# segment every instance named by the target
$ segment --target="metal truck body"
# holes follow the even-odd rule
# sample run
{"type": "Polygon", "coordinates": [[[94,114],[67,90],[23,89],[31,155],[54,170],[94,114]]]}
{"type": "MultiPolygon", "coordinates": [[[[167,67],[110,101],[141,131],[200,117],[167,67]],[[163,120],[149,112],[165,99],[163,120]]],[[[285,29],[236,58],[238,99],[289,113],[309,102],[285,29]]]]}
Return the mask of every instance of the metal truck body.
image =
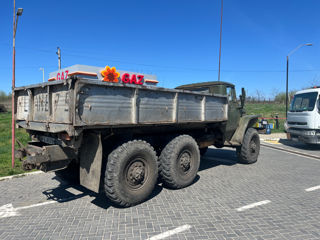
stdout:
{"type": "Polygon", "coordinates": [[[176,89],[161,88],[154,86],[154,76],[148,76],[151,84],[140,84],[137,79],[145,80],[146,76],[129,73],[123,72],[118,74],[115,69],[112,70],[116,77],[110,82],[101,77],[105,70],[92,67],[97,72],[79,71],[79,65],[75,65],[74,71],[62,70],[53,74],[50,80],[61,79],[45,83],[15,88],[15,113],[17,126],[27,130],[33,140],[25,147],[22,146],[16,153],[17,158],[23,159],[23,168],[28,169],[36,168],[46,171],[55,171],[59,177],[69,177],[74,174],[80,184],[95,192],[99,192],[102,180],[106,195],[115,203],[122,206],[129,206],[139,203],[147,198],[156,183],[159,174],[164,184],[172,188],[181,188],[191,184],[197,173],[201,156],[211,144],[217,147],[229,146],[236,148],[239,159],[244,163],[252,163],[257,160],[259,152],[259,136],[252,127],[258,116],[244,116],[244,89],[241,98],[241,105],[237,101],[233,84],[222,82],[211,82],[180,86],[176,89]]]}
{"type": "Polygon", "coordinates": [[[77,135],[84,129],[103,127],[135,127],[154,124],[158,125],[173,124],[196,123],[209,123],[226,121],[228,108],[226,96],[220,95],[216,95],[180,90],[167,89],[148,86],[132,86],[114,83],[93,81],[89,79],[82,78],[77,80],[70,79],[42,84],[33,85],[15,89],[15,94],[17,106],[16,119],[19,126],[28,129],[46,132],[56,133],[65,131],[71,136],[77,135]]]}
{"type": "Polygon", "coordinates": [[[293,99],[288,113],[287,114],[287,125],[288,127],[287,132],[290,133],[291,139],[295,141],[300,141],[309,144],[320,144],[320,101],[319,97],[320,89],[318,88],[313,88],[299,91],[295,94],[293,99]]]}

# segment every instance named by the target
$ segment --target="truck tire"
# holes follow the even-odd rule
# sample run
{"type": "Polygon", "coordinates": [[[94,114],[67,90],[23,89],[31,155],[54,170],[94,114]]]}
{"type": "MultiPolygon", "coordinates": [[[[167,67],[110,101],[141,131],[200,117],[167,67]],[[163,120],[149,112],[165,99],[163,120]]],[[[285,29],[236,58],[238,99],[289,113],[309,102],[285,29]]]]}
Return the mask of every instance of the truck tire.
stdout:
{"type": "Polygon", "coordinates": [[[175,189],[179,189],[187,186],[191,184],[195,178],[197,174],[199,168],[200,162],[200,154],[198,146],[195,140],[191,136],[187,135],[182,135],[175,138],[167,144],[161,153],[159,163],[159,171],[161,179],[164,185],[170,188],[175,189]]]}
{"type": "Polygon", "coordinates": [[[258,132],[253,128],[249,128],[246,132],[243,139],[242,146],[237,148],[236,151],[238,159],[239,162],[245,164],[251,164],[256,162],[259,154],[260,148],[260,140],[258,132]]]}
{"type": "Polygon", "coordinates": [[[55,175],[62,180],[73,184],[79,184],[80,182],[80,168],[79,163],[78,163],[73,160],[69,164],[66,168],[61,170],[55,171],[55,175]]]}
{"type": "Polygon", "coordinates": [[[155,152],[151,145],[144,141],[140,140],[134,140],[123,144],[111,152],[108,157],[105,175],[104,185],[106,196],[117,205],[124,207],[132,206],[140,203],[147,199],[152,192],[157,181],[158,175],[158,168],[157,157],[155,152]]]}

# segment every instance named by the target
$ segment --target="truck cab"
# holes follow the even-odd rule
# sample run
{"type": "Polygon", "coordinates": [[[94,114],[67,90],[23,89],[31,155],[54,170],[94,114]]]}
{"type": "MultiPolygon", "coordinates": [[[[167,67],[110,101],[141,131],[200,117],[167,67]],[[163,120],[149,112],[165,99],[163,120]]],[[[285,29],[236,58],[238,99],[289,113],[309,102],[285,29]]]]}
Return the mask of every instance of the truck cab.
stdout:
{"type": "Polygon", "coordinates": [[[315,88],[298,91],[291,102],[290,108],[287,114],[287,124],[288,128],[287,131],[290,135],[292,140],[304,142],[310,144],[320,144],[320,102],[319,98],[320,88],[316,86],[315,88]]]}
{"type": "Polygon", "coordinates": [[[231,83],[219,81],[213,81],[211,82],[207,82],[199,83],[184,85],[176,87],[176,89],[180,89],[192,91],[196,91],[214,94],[223,95],[227,96],[228,102],[228,120],[226,126],[225,136],[225,140],[230,140],[235,132],[238,126],[240,119],[244,112],[243,109],[244,105],[245,93],[243,89],[241,97],[240,95],[241,104],[238,103],[236,95],[235,86],[231,83]]]}

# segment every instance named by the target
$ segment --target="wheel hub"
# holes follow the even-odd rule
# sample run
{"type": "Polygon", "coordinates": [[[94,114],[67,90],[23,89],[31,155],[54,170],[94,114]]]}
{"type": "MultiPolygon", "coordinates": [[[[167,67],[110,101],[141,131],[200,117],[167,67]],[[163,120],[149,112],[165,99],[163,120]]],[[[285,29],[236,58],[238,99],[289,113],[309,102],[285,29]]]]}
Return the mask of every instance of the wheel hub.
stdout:
{"type": "Polygon", "coordinates": [[[255,153],[256,149],[256,145],[255,141],[252,140],[250,146],[251,153],[255,153]]]}
{"type": "Polygon", "coordinates": [[[130,184],[134,185],[138,185],[142,183],[144,179],[145,175],[145,168],[143,164],[144,163],[139,162],[135,162],[129,167],[128,172],[128,179],[130,183],[130,184]]]}
{"type": "Polygon", "coordinates": [[[189,170],[190,168],[191,158],[190,154],[187,153],[187,152],[183,152],[185,153],[181,154],[180,159],[180,163],[181,169],[185,172],[189,170]]]}

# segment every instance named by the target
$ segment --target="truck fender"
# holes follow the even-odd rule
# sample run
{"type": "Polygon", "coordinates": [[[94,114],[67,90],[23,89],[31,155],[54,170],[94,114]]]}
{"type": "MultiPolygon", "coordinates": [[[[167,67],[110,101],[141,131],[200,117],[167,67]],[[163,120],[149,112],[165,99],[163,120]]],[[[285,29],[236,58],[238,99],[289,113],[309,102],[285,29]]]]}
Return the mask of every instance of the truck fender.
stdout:
{"type": "Polygon", "coordinates": [[[231,145],[236,145],[234,146],[240,145],[242,144],[243,138],[245,133],[248,128],[253,127],[256,122],[258,121],[259,115],[246,115],[242,117],[241,117],[237,128],[230,141],[231,145]]]}
{"type": "Polygon", "coordinates": [[[99,192],[100,181],[102,165],[103,150],[102,146],[101,135],[100,133],[88,133],[83,136],[83,141],[81,146],[79,155],[80,163],[80,184],[88,189],[93,191],[97,193],[99,192]]]}

